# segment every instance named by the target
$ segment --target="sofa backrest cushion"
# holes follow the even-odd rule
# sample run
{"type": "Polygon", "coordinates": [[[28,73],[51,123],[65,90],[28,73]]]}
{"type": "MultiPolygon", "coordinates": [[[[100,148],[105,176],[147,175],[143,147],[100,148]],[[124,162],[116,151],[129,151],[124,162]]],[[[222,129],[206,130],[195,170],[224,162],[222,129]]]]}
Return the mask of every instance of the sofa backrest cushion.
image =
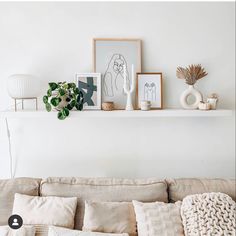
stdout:
{"type": "Polygon", "coordinates": [[[184,197],[188,196],[187,195],[204,193],[211,192],[221,192],[226,194],[230,196],[235,202],[236,198],[236,182],[235,180],[223,179],[209,179],[189,178],[184,178],[180,179],[171,179],[167,180],[168,185],[169,201],[171,202],[182,201],[184,197]]]}
{"type": "Polygon", "coordinates": [[[15,193],[28,194],[26,195],[38,196],[39,194],[39,188],[41,180],[42,179],[25,178],[14,178],[16,179],[12,179],[0,180],[0,225],[7,225],[8,219],[12,214],[12,210],[13,206],[14,198],[15,193]]]}
{"type": "Polygon", "coordinates": [[[144,202],[150,202],[157,201],[168,202],[167,185],[165,181],[160,181],[156,179],[150,179],[140,180],[104,178],[60,178],[52,177],[42,181],[41,188],[40,192],[41,196],[51,196],[74,197],[78,197],[78,203],[76,215],[75,220],[75,229],[82,229],[84,213],[84,200],[115,202],[123,202],[121,201],[130,202],[136,200],[144,202]]]}

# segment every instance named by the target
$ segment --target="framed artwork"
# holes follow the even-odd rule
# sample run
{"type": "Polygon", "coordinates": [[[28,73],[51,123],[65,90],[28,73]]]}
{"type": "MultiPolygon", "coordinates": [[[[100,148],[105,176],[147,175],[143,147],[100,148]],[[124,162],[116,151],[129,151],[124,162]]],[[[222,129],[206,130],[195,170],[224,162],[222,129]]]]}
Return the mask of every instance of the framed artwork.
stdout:
{"type": "MultiPolygon", "coordinates": [[[[123,89],[124,81],[124,73],[127,73],[127,78],[129,85],[131,81],[131,67],[133,63],[134,69],[135,74],[141,72],[141,40],[137,39],[93,39],[93,56],[94,72],[101,72],[102,90],[102,102],[114,102],[114,109],[125,109],[126,101],[126,96],[123,89]]],[[[135,93],[132,99],[135,100],[135,93]]]]}
{"type": "Polygon", "coordinates": [[[80,89],[84,96],[84,109],[90,110],[95,109],[101,109],[101,74],[99,73],[78,73],[75,75],[76,79],[76,84],[79,89],[80,89]]]}
{"type": "Polygon", "coordinates": [[[136,97],[136,105],[139,110],[140,108],[140,102],[144,100],[152,102],[151,103],[151,108],[154,109],[161,109],[163,108],[163,104],[162,85],[162,73],[137,73],[136,92],[137,96],[136,97]]]}

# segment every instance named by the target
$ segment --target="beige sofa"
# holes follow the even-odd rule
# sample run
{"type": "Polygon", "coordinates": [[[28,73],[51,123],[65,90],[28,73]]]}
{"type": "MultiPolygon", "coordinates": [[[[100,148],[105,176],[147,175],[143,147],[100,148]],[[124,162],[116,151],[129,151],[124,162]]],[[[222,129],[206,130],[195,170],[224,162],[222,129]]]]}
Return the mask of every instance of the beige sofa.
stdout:
{"type": "Polygon", "coordinates": [[[77,213],[75,219],[75,229],[82,229],[83,216],[84,214],[84,200],[105,201],[112,201],[116,202],[137,200],[144,202],[152,202],[156,201],[169,202],[174,202],[182,199],[186,196],[191,194],[209,192],[222,192],[227,194],[235,200],[236,200],[236,180],[220,179],[199,179],[195,178],[189,179],[169,179],[165,180],[151,179],[125,179],[103,178],[62,178],[52,177],[44,180],[31,178],[20,178],[5,180],[0,180],[0,225],[6,225],[9,217],[11,214],[13,203],[15,193],[19,193],[36,196],[49,196],[78,197],[78,202],[77,213]]]}

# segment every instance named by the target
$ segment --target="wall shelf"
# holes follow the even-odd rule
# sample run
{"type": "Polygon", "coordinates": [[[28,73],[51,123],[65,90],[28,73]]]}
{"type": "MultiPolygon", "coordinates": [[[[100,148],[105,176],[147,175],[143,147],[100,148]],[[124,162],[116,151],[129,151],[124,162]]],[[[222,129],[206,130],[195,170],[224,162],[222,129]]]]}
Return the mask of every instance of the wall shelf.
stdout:
{"type": "MultiPolygon", "coordinates": [[[[79,112],[79,111],[72,111],[69,118],[100,118],[98,117],[105,118],[147,118],[170,117],[227,117],[232,116],[233,112],[232,110],[224,110],[222,109],[205,111],[197,110],[193,110],[171,109],[165,109],[161,110],[141,111],[140,110],[130,111],[119,110],[111,111],[83,111],[79,112]]],[[[43,110],[41,111],[16,111],[18,112],[10,111],[0,112],[0,118],[17,118],[15,119],[24,118],[56,118],[56,112],[48,112],[43,110]]]]}

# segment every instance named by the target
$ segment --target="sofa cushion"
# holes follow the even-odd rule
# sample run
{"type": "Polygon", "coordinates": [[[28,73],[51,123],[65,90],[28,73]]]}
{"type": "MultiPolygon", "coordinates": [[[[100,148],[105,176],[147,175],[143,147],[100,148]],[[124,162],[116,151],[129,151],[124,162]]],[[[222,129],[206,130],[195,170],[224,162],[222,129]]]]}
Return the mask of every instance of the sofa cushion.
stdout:
{"type": "Polygon", "coordinates": [[[39,187],[41,179],[25,178],[14,178],[16,179],[12,179],[0,180],[0,225],[7,225],[8,219],[12,214],[12,210],[14,198],[15,193],[20,193],[29,195],[38,196],[39,192],[39,187]]]}
{"type": "Polygon", "coordinates": [[[43,196],[58,196],[71,197],[75,196],[78,197],[78,202],[77,211],[75,219],[75,229],[82,229],[84,213],[84,200],[100,201],[107,202],[105,201],[119,202],[123,201],[128,202],[135,200],[146,202],[159,201],[166,202],[168,201],[167,192],[167,185],[165,181],[160,181],[156,179],[135,180],[127,179],[99,178],[60,178],[52,177],[42,181],[40,193],[43,196]]]}
{"type": "Polygon", "coordinates": [[[181,206],[181,202],[171,203],[156,202],[150,203],[144,203],[136,201],[133,201],[136,216],[138,232],[138,236],[168,236],[184,236],[184,229],[182,224],[180,210],[181,206]]]}
{"type": "Polygon", "coordinates": [[[34,236],[35,234],[35,227],[33,226],[26,226],[24,225],[20,228],[16,230],[15,229],[11,229],[8,225],[6,226],[0,226],[0,236],[34,236]]]}
{"type": "Polygon", "coordinates": [[[83,225],[83,231],[103,232],[106,233],[127,233],[131,236],[137,236],[136,229],[136,219],[134,210],[132,202],[93,202],[85,201],[85,211],[83,225]]]}
{"type": "Polygon", "coordinates": [[[169,198],[170,202],[181,201],[188,195],[195,194],[205,193],[210,192],[221,192],[226,194],[230,196],[235,202],[236,198],[236,181],[234,180],[220,179],[207,179],[187,178],[183,178],[181,179],[173,179],[167,180],[168,186],[169,198]]]}
{"type": "Polygon", "coordinates": [[[130,236],[127,234],[113,234],[107,233],[91,232],[87,232],[75,230],[72,230],[60,227],[50,226],[48,236],[130,236]]]}
{"type": "Polygon", "coordinates": [[[44,226],[52,225],[69,228],[73,229],[74,225],[74,220],[77,203],[76,197],[70,197],[72,198],[66,197],[67,198],[52,196],[47,197],[31,196],[20,194],[15,194],[13,209],[12,213],[19,215],[22,217],[24,224],[29,225],[42,225],[41,229],[48,228],[44,226]]]}

